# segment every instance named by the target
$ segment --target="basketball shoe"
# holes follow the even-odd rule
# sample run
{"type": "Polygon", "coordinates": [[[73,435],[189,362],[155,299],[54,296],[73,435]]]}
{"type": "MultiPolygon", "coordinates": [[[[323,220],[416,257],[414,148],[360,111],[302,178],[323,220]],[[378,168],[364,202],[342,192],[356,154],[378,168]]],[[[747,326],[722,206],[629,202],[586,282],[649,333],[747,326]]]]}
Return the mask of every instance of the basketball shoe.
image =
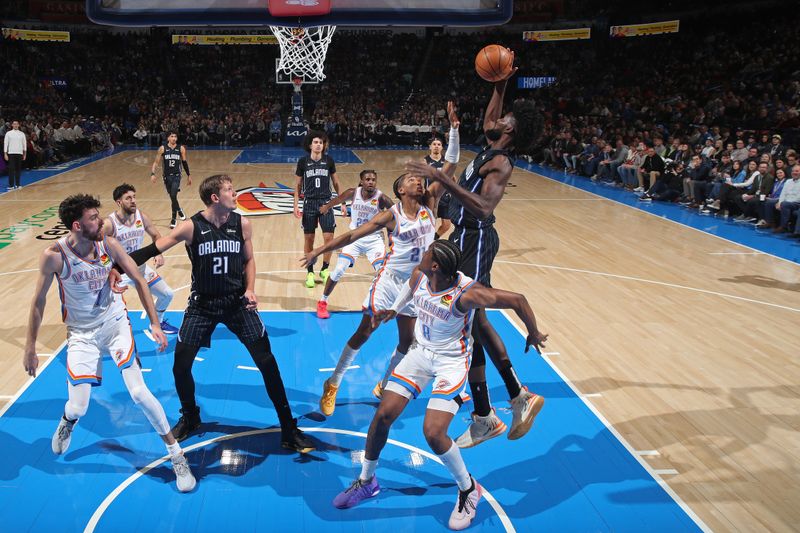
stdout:
{"type": "Polygon", "coordinates": [[[76,421],[71,422],[62,416],[55,432],[52,438],[51,443],[52,450],[55,454],[60,455],[66,452],[69,447],[71,440],[71,435],[76,421]]]}
{"type": "Polygon", "coordinates": [[[293,450],[302,453],[308,453],[313,451],[317,448],[312,441],[297,427],[296,419],[293,419],[290,427],[282,428],[281,435],[281,446],[287,449],[293,450]]]}
{"type": "Polygon", "coordinates": [[[167,320],[163,320],[160,325],[163,333],[166,335],[175,335],[179,333],[179,329],[169,324],[167,320]]]}
{"type": "Polygon", "coordinates": [[[315,277],[313,272],[308,272],[306,277],[305,286],[308,288],[314,288],[315,286],[315,277]]]}
{"type": "Polygon", "coordinates": [[[376,478],[374,474],[370,480],[365,480],[357,479],[346,489],[338,494],[333,500],[333,504],[336,508],[343,509],[351,508],[366,499],[376,496],[381,490],[376,478]]]}
{"type": "Polygon", "coordinates": [[[330,318],[330,314],[327,309],[327,302],[320,300],[317,304],[317,310],[316,314],[318,318],[322,319],[326,319],[330,318]]]}
{"type": "Polygon", "coordinates": [[[521,438],[529,431],[533,424],[536,417],[541,410],[544,404],[544,398],[528,391],[527,387],[523,387],[519,395],[511,400],[511,404],[513,413],[512,424],[508,434],[508,440],[515,440],[521,438]]]}
{"type": "Polygon", "coordinates": [[[199,414],[199,408],[196,407],[192,409],[181,409],[180,411],[182,415],[179,420],[171,430],[174,437],[179,443],[186,439],[189,435],[200,427],[201,421],[199,414]]]}
{"type": "Polygon", "coordinates": [[[477,505],[482,495],[482,486],[471,477],[472,487],[466,491],[459,490],[456,504],[450,516],[448,527],[453,530],[462,530],[467,528],[475,517],[477,505]]]}
{"type": "Polygon", "coordinates": [[[329,379],[325,379],[323,393],[319,403],[320,411],[326,416],[331,416],[335,409],[335,402],[339,386],[330,383],[329,379]]]}
{"type": "Polygon", "coordinates": [[[465,432],[455,441],[459,448],[470,448],[490,439],[501,435],[507,428],[506,424],[497,416],[493,407],[488,416],[479,416],[474,411],[471,415],[473,421],[465,432]]]}
{"type": "Polygon", "coordinates": [[[192,473],[187,460],[182,453],[178,456],[171,458],[173,470],[176,475],[176,482],[178,490],[183,493],[189,492],[195,488],[196,484],[196,480],[192,473]]]}

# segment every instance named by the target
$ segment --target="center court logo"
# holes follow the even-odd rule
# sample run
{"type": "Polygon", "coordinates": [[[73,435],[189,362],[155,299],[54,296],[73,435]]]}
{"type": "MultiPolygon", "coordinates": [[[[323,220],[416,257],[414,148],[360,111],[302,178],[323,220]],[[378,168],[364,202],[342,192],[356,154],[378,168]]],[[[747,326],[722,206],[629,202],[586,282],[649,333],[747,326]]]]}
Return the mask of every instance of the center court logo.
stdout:
{"type": "MultiPolygon", "coordinates": [[[[293,214],[294,191],[292,188],[277,182],[274,187],[268,187],[262,182],[256,187],[249,187],[237,190],[237,212],[244,216],[251,216],[293,214]]],[[[333,207],[334,215],[343,216],[341,205],[333,207]]],[[[301,197],[300,207],[302,211],[302,198],[301,197]]]]}

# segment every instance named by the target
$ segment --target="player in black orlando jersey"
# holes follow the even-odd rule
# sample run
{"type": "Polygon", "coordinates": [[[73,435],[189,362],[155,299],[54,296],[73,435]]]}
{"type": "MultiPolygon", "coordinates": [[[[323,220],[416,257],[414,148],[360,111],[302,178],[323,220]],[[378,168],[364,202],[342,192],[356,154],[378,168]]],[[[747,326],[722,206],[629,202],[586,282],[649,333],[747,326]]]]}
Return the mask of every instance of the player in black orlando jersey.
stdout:
{"type": "Polygon", "coordinates": [[[236,195],[230,176],[216,175],[205,179],[200,186],[200,198],[207,207],[152,244],[133,253],[133,258],[139,263],[180,243],[184,243],[192,264],[191,293],[176,347],[173,370],[177,392],[181,402],[181,418],[172,431],[180,442],[201,425],[200,412],[195,400],[195,385],[191,371],[199,347],[209,347],[211,336],[217,324],[222,323],[244,344],[261,373],[269,396],[275,407],[281,426],[283,446],[303,453],[314,450],[313,443],[298,429],[288,402],[278,366],[273,354],[265,327],[259,316],[254,288],[256,270],[252,244],[252,227],[250,221],[236,213],[236,195]]]}
{"type": "MultiPolygon", "coordinates": [[[[331,185],[339,195],[340,189],[334,159],[327,152],[329,142],[326,133],[318,131],[309,131],[304,140],[304,148],[310,154],[299,159],[296,169],[296,184],[294,194],[294,216],[302,219],[302,227],[304,235],[304,253],[309,253],[314,247],[314,238],[317,226],[321,227],[325,245],[333,239],[336,225],[333,210],[320,213],[320,208],[331,200],[332,194],[331,185]],[[299,206],[299,200],[301,193],[303,197],[302,215],[299,206]]],[[[329,277],[328,268],[332,252],[328,252],[323,257],[323,264],[319,274],[324,285],[329,277]]],[[[315,285],[315,278],[312,265],[308,265],[305,286],[312,289],[315,285]]]]}
{"type": "Polygon", "coordinates": [[[181,167],[185,170],[187,177],[187,185],[191,186],[192,182],[187,159],[187,152],[185,146],[177,144],[177,133],[169,132],[166,143],[159,147],[151,171],[151,181],[155,184],[157,167],[160,161],[163,167],[163,181],[171,200],[171,215],[170,228],[175,228],[177,218],[185,220],[185,216],[178,202],[177,195],[180,190],[181,178],[181,167]]]}
{"type": "MultiPolygon", "coordinates": [[[[491,270],[495,256],[499,249],[499,238],[494,226],[496,208],[502,198],[513,169],[516,152],[525,153],[541,134],[543,120],[532,101],[522,100],[515,101],[511,112],[502,114],[503,102],[507,81],[517,70],[513,69],[506,78],[495,83],[493,93],[484,116],[484,131],[489,145],[466,167],[457,183],[447,174],[425,163],[409,162],[405,167],[410,171],[442,184],[451,195],[449,213],[454,229],[448,240],[457,244],[462,253],[461,271],[486,286],[491,286],[491,270]]],[[[472,415],[473,423],[456,441],[461,448],[474,446],[503,433],[507,427],[491,407],[486,383],[484,346],[504,381],[512,404],[513,418],[508,438],[514,440],[522,437],[528,432],[544,403],[543,398],[527,390],[518,379],[503,342],[489,322],[485,310],[477,309],[472,334],[475,340],[469,378],[475,409],[472,415]]]]}

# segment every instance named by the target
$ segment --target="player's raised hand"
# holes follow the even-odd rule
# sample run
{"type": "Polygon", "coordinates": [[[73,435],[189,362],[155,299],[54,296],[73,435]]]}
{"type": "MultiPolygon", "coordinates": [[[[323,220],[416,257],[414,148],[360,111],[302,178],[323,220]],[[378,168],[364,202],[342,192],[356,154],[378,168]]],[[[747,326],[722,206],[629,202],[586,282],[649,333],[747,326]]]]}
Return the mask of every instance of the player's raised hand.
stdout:
{"type": "Polygon", "coordinates": [[[26,373],[30,376],[35,378],[37,371],[39,364],[39,358],[35,351],[36,350],[27,350],[27,348],[23,356],[23,363],[26,373]]]}
{"type": "Polygon", "coordinates": [[[448,101],[447,106],[448,115],[448,119],[450,123],[450,128],[459,128],[460,124],[460,121],[456,112],[456,106],[454,101],[448,101]]]}
{"type": "MultiPolygon", "coordinates": [[[[502,83],[506,81],[512,77],[518,71],[518,67],[513,67],[508,73],[508,74],[501,79],[496,82],[497,83],[502,83]]],[[[513,65],[515,57],[515,52],[508,48],[506,48],[506,49],[511,56],[512,58],[512,65],[513,65]]]]}
{"type": "Polygon", "coordinates": [[[377,328],[380,324],[390,321],[396,317],[397,312],[391,309],[381,310],[377,311],[372,315],[371,320],[371,324],[373,328],[377,328]]]}
{"type": "Polygon", "coordinates": [[[526,340],[525,353],[528,353],[530,347],[534,347],[537,352],[541,352],[541,349],[545,348],[545,343],[549,335],[541,332],[537,330],[534,332],[529,334],[526,340]]]}

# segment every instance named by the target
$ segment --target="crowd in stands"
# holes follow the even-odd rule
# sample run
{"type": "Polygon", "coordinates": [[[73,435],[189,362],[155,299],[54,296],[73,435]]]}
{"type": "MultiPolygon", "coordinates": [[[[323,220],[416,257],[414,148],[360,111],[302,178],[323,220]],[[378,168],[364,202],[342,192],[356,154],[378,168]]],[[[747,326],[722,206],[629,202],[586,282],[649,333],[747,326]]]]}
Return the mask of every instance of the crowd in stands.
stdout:
{"type": "MultiPolygon", "coordinates": [[[[786,226],[746,204],[754,192],[773,194],[758,167],[764,157],[769,176],[792,172],[800,139],[800,76],[795,60],[800,49],[800,34],[789,19],[749,17],[746,31],[735,31],[736,20],[682,21],[679,34],[624,39],[594,38],[588,41],[524,44],[517,33],[393,32],[379,29],[361,32],[337,32],[329,49],[323,84],[303,84],[305,119],[309,125],[327,131],[335,144],[368,146],[390,144],[424,144],[433,133],[447,132],[446,101],[456,100],[462,124],[462,142],[477,142],[491,86],[474,74],[474,53],[488,42],[499,42],[517,51],[518,76],[556,76],[556,85],[531,91],[509,86],[507,100],[532,97],[545,118],[545,133],[534,147],[519,147],[521,155],[578,174],[626,187],[642,195],[643,201],[676,199],[704,211],[763,219],[762,225],[786,226]],[[744,166],[744,179],[726,171],[726,164],[744,166]]],[[[291,86],[274,84],[275,46],[207,46],[173,45],[166,29],[124,33],[73,29],[71,43],[2,42],[0,59],[6,67],[0,85],[0,135],[12,119],[19,119],[29,139],[29,166],[66,159],[121,143],[158,144],[174,129],[184,144],[242,145],[281,141],[290,110],[291,86]]]]}

